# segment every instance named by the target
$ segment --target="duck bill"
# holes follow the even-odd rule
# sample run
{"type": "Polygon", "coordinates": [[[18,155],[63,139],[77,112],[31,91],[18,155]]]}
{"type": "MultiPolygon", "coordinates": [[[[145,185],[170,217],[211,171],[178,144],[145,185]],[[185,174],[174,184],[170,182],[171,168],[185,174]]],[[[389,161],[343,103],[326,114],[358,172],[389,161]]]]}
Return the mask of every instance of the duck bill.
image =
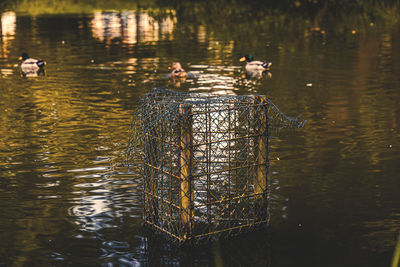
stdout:
{"type": "Polygon", "coordinates": [[[243,57],[238,60],[241,62],[242,62],[246,60],[246,59],[247,58],[243,57]]]}
{"type": "Polygon", "coordinates": [[[21,60],[23,59],[21,55],[18,59],[21,60]]]}

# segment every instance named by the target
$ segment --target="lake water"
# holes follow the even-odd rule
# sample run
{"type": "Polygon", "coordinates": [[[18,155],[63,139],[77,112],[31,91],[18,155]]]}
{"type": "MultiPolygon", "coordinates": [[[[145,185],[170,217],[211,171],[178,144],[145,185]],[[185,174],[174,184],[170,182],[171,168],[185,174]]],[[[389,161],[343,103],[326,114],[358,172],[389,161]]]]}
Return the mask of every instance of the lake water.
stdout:
{"type": "Polygon", "coordinates": [[[371,23],[360,30],[356,25],[338,29],[335,25],[321,29],[311,24],[288,24],[248,19],[235,21],[234,26],[210,22],[196,23],[181,19],[173,9],[165,16],[152,16],[151,11],[98,11],[85,15],[18,15],[11,11],[1,13],[0,72],[0,266],[319,266],[390,266],[395,260],[395,246],[400,247],[400,28],[371,23]],[[300,116],[308,121],[303,129],[283,130],[271,139],[271,225],[267,231],[252,233],[197,248],[178,249],[145,233],[142,227],[141,181],[134,177],[123,164],[130,126],[138,101],[146,92],[157,87],[217,94],[264,94],[289,116],[300,116]],[[242,78],[239,57],[249,53],[273,63],[270,73],[260,80],[242,78]],[[24,52],[46,60],[45,74],[34,77],[25,77],[20,73],[18,57],[24,52]],[[175,60],[197,76],[181,84],[173,84],[166,78],[168,67],[175,60]]]}

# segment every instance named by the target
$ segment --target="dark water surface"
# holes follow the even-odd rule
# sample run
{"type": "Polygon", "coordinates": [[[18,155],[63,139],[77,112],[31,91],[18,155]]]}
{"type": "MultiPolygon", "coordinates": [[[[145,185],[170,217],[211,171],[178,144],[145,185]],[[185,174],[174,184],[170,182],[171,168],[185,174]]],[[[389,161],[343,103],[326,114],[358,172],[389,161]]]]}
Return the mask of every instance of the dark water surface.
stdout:
{"type": "Polygon", "coordinates": [[[168,16],[153,18],[148,11],[125,11],[121,12],[97,12],[86,15],[51,15],[31,16],[5,12],[1,14],[0,75],[0,265],[11,266],[194,266],[390,266],[394,257],[395,246],[399,246],[400,212],[400,28],[371,25],[361,32],[354,26],[332,34],[329,28],[322,30],[302,25],[286,29],[280,25],[238,20],[235,27],[189,23],[178,19],[172,10],[168,16]],[[174,61],[178,61],[197,76],[175,89],[185,91],[203,91],[219,94],[246,94],[255,92],[266,94],[286,115],[307,118],[306,128],[281,132],[271,140],[271,169],[272,187],[271,226],[268,231],[255,233],[193,249],[175,249],[164,242],[147,237],[142,228],[140,181],[133,176],[123,164],[134,107],[145,92],[159,86],[172,88],[176,86],[164,78],[168,73],[167,67],[174,61]],[[258,81],[250,81],[241,77],[239,57],[247,53],[272,61],[271,76],[258,81]],[[23,51],[47,61],[46,74],[36,77],[22,77],[18,65],[18,58],[23,51]]]}

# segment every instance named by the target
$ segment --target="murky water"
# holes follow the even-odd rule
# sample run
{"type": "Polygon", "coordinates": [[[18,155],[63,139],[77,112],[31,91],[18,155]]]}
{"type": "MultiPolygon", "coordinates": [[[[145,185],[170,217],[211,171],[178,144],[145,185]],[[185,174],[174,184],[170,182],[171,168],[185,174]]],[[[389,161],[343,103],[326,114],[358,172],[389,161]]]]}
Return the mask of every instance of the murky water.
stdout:
{"type": "Polygon", "coordinates": [[[180,21],[173,11],[168,16],[155,18],[147,11],[99,12],[86,15],[44,15],[35,17],[7,12],[1,13],[0,71],[0,265],[13,266],[99,266],[152,266],[159,265],[192,266],[390,266],[400,230],[400,77],[400,30],[373,25],[361,34],[351,27],[340,34],[301,28],[293,31],[271,26],[260,32],[244,32],[240,20],[237,29],[180,21]],[[143,94],[156,87],[165,87],[185,91],[199,91],[217,94],[246,94],[255,92],[266,94],[286,115],[307,118],[306,128],[297,130],[282,131],[271,140],[271,173],[272,183],[271,226],[268,231],[239,237],[200,248],[178,250],[161,241],[148,238],[141,226],[140,182],[122,165],[135,106],[143,94]],[[239,58],[247,53],[273,62],[271,73],[258,81],[242,78],[239,58]],[[18,58],[23,51],[47,61],[44,75],[25,77],[20,72],[18,58]],[[184,83],[174,84],[167,79],[168,67],[175,60],[194,75],[184,83]]]}

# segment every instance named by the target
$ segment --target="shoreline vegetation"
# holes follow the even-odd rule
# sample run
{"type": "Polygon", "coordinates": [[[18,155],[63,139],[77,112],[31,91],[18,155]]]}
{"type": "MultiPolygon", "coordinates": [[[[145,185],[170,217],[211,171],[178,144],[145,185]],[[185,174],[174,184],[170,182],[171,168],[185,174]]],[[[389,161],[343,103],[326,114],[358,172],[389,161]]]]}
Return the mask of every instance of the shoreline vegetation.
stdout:
{"type": "Polygon", "coordinates": [[[219,15],[224,17],[237,16],[242,16],[249,13],[257,17],[267,15],[266,13],[293,15],[299,16],[307,19],[319,19],[330,16],[337,18],[348,16],[360,16],[367,17],[371,20],[378,19],[386,19],[398,22],[399,18],[400,5],[399,1],[391,0],[382,1],[378,0],[357,0],[353,1],[341,0],[284,0],[280,1],[268,0],[255,0],[251,1],[241,0],[216,0],[212,1],[180,0],[163,1],[161,0],[143,0],[139,1],[117,0],[3,0],[0,4],[0,11],[5,10],[9,10],[30,15],[85,13],[91,13],[96,10],[125,10],[152,9],[174,9],[185,11],[186,16],[198,18],[199,15],[219,15]]]}
{"type": "Polygon", "coordinates": [[[136,10],[142,8],[151,8],[152,6],[156,6],[155,2],[151,0],[141,1],[139,6],[139,1],[109,0],[31,0],[6,0],[0,8],[1,9],[6,9],[20,14],[36,16],[39,15],[71,14],[83,14],[92,13],[97,10],[107,11],[110,10],[136,10]]]}

